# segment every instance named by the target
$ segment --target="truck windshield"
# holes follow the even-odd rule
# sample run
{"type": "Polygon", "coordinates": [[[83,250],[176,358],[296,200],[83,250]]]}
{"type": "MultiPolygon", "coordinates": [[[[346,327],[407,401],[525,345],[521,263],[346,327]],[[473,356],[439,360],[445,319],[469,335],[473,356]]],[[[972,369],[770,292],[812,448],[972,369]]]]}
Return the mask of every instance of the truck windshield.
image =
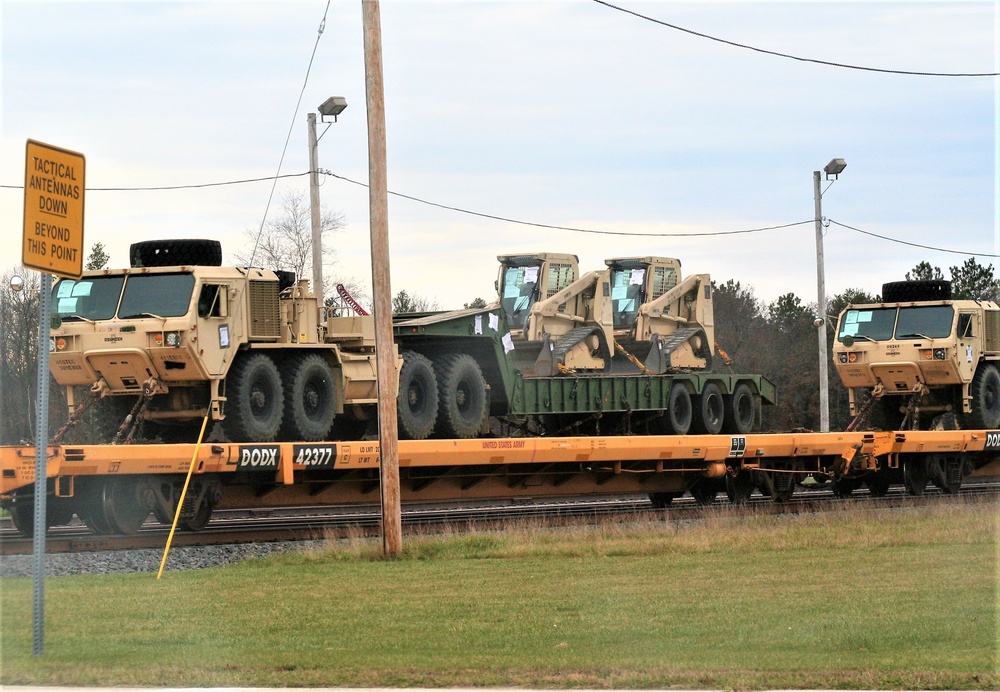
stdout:
{"type": "Polygon", "coordinates": [[[192,273],[178,273],[176,274],[147,274],[130,276],[126,284],[118,312],[119,320],[145,316],[164,317],[184,316],[188,313],[195,281],[192,273]]]}
{"type": "Polygon", "coordinates": [[[914,306],[914,307],[900,307],[895,333],[897,339],[903,340],[921,338],[943,338],[951,336],[954,317],[954,309],[949,306],[914,306]]]}
{"type": "Polygon", "coordinates": [[[838,332],[838,340],[842,342],[846,336],[852,337],[856,342],[859,338],[872,341],[905,340],[924,338],[943,338],[951,335],[954,312],[951,306],[926,306],[849,309],[843,314],[838,332]]]}
{"type": "Polygon", "coordinates": [[[501,288],[501,304],[506,314],[509,326],[513,328],[523,328],[531,307],[538,297],[537,285],[539,276],[539,266],[506,266],[503,271],[503,282],[501,288]]]}
{"type": "Polygon", "coordinates": [[[69,279],[60,280],[53,288],[53,312],[65,320],[83,319],[88,320],[107,320],[113,318],[117,309],[125,276],[106,276],[88,277],[77,280],[69,279]]]}

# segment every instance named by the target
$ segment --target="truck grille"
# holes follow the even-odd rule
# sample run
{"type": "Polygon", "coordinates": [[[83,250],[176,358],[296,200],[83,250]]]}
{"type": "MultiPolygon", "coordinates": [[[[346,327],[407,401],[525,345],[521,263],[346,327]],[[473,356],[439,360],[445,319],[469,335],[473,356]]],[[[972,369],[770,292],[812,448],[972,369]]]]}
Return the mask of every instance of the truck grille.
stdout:
{"type": "Polygon", "coordinates": [[[985,320],[984,349],[987,353],[996,354],[1000,349],[1000,312],[988,310],[984,312],[985,320]]]}
{"type": "Polygon", "coordinates": [[[257,340],[277,340],[280,335],[280,314],[278,292],[278,283],[271,281],[256,281],[250,280],[248,289],[250,312],[250,338],[257,340]]]}

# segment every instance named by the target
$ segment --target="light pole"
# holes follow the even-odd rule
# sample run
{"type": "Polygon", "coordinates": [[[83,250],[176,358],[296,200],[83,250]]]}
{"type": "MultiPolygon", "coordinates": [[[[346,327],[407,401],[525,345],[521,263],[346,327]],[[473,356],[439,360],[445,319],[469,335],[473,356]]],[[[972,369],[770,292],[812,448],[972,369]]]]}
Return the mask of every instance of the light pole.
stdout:
{"type": "MultiPolygon", "coordinates": [[[[310,194],[312,245],[313,292],[317,299],[319,308],[324,307],[324,295],[322,263],[321,215],[320,210],[318,172],[318,138],[316,132],[316,113],[309,113],[307,117],[309,146],[310,176],[310,194]]],[[[323,123],[327,122],[324,118],[328,116],[333,117],[333,123],[337,121],[337,116],[346,109],[347,103],[345,97],[331,97],[317,107],[323,123]]]]}
{"type": "MultiPolygon", "coordinates": [[[[828,432],[830,428],[829,408],[828,357],[826,326],[826,297],[823,240],[822,196],[820,171],[813,171],[814,189],[816,249],[817,259],[817,315],[814,322],[818,333],[818,347],[820,391],[820,432],[828,432]]],[[[841,158],[834,158],[823,169],[828,179],[836,179],[846,166],[845,160],[841,158]]]]}

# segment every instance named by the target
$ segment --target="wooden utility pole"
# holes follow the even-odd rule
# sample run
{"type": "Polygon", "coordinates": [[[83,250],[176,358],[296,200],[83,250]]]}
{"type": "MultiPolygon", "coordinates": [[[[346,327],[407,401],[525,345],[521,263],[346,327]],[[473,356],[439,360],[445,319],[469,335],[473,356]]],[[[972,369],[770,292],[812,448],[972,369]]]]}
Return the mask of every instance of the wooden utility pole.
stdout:
{"type": "Polygon", "coordinates": [[[362,0],[367,104],[369,159],[370,231],[377,370],[383,546],[385,556],[397,556],[402,549],[401,515],[396,400],[398,383],[393,344],[387,212],[386,146],[379,0],[362,0]]]}

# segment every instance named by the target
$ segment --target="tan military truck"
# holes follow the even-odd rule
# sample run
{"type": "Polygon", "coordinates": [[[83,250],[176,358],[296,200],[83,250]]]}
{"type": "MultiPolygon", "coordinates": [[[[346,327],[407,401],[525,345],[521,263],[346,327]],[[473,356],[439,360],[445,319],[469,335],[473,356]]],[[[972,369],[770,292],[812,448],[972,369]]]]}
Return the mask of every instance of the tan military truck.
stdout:
{"type": "MultiPolygon", "coordinates": [[[[189,441],[191,428],[209,413],[232,441],[267,441],[277,439],[312,441],[327,439],[335,416],[347,414],[349,422],[373,417],[377,400],[373,318],[369,316],[333,317],[321,324],[317,302],[305,281],[295,281],[293,274],[258,268],[222,267],[219,242],[203,240],[170,240],[133,243],[129,269],[88,271],[79,280],[63,279],[54,286],[50,369],[56,381],[65,387],[70,413],[75,410],[77,388],[84,385],[105,400],[130,404],[141,397],[145,437],[189,441]]],[[[122,419],[128,408],[112,407],[122,419]]]]}
{"type": "Polygon", "coordinates": [[[873,398],[864,414],[872,413],[870,423],[884,429],[927,428],[932,420],[944,413],[953,413],[962,427],[968,429],[1000,429],[1000,306],[990,301],[952,300],[950,281],[904,281],[883,284],[882,303],[847,306],[840,315],[833,350],[834,367],[849,393],[852,416],[861,413],[866,402],[873,398]]]}

